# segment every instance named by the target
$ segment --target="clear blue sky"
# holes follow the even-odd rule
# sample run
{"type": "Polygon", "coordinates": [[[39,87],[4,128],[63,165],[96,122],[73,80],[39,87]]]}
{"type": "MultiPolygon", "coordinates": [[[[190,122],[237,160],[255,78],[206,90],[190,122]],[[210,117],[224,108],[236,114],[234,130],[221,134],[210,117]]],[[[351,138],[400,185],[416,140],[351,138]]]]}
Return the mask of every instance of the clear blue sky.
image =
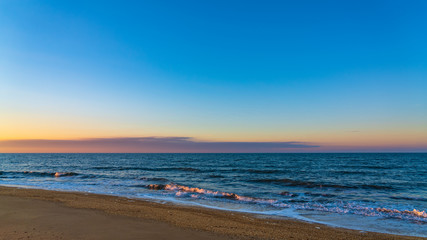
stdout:
{"type": "Polygon", "coordinates": [[[113,1],[4,1],[0,1],[0,109],[2,116],[0,124],[1,139],[66,139],[104,137],[191,137],[207,141],[295,141],[333,148],[339,146],[348,149],[427,149],[427,1],[113,1]]]}

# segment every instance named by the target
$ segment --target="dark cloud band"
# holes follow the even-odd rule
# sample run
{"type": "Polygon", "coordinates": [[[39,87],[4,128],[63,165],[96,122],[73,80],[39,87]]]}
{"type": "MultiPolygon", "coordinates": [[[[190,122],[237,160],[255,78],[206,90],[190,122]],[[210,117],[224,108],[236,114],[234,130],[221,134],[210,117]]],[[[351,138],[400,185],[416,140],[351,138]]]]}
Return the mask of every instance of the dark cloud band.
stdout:
{"type": "Polygon", "coordinates": [[[0,141],[0,149],[15,149],[21,151],[32,150],[37,152],[45,150],[50,151],[67,152],[178,152],[269,152],[285,152],[292,149],[317,148],[318,146],[307,143],[294,141],[284,142],[222,142],[198,141],[190,137],[135,137],[131,138],[98,138],[71,140],[45,140],[39,139],[17,140],[6,140],[0,141]]]}

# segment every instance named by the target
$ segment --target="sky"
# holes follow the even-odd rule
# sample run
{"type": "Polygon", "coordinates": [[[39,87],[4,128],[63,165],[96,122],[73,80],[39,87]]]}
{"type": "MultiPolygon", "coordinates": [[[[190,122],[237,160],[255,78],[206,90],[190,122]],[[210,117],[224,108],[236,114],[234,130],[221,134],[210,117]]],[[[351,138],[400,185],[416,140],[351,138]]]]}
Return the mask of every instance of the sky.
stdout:
{"type": "Polygon", "coordinates": [[[427,152],[427,1],[173,1],[60,1],[0,0],[0,152],[427,152]]]}

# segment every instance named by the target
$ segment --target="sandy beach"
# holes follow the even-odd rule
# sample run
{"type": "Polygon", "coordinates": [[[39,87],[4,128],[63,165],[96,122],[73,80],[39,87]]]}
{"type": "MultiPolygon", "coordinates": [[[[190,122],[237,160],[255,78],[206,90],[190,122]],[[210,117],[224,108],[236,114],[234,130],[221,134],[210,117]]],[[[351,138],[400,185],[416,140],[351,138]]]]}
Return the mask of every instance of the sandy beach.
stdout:
{"type": "Polygon", "coordinates": [[[11,187],[0,187],[0,239],[423,239],[420,238],[358,231],[331,227],[294,220],[272,219],[248,214],[169,204],[165,204],[105,195],[17,188],[11,187]]]}

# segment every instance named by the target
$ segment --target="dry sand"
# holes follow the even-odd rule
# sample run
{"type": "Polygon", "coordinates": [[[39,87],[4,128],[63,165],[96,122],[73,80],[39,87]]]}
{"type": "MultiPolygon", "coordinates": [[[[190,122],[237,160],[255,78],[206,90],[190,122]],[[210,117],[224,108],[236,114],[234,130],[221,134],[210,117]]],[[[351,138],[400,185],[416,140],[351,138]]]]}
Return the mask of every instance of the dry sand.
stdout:
{"type": "Polygon", "coordinates": [[[104,195],[52,191],[6,187],[0,187],[0,239],[154,239],[288,239],[423,239],[419,238],[358,231],[339,228],[334,228],[319,224],[315,224],[292,220],[272,219],[261,218],[254,215],[201,208],[158,203],[104,195]]]}

